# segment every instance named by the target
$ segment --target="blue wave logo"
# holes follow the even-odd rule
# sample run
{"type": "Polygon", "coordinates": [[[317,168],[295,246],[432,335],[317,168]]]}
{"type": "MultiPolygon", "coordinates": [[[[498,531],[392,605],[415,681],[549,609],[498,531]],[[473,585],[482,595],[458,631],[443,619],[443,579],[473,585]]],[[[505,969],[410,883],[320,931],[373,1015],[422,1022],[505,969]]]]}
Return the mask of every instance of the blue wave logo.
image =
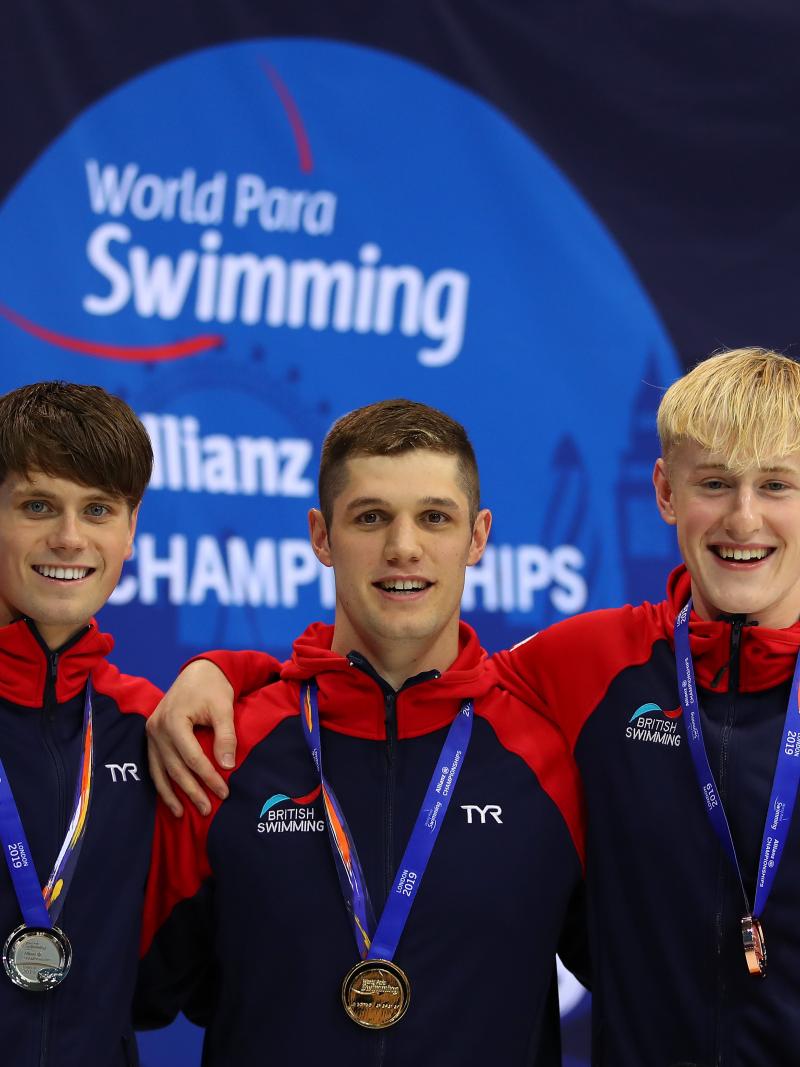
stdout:
{"type": "Polygon", "coordinates": [[[681,714],[682,709],[679,707],[673,710],[664,710],[657,703],[649,702],[639,706],[630,719],[628,723],[632,723],[643,716],[655,713],[662,714],[668,719],[673,719],[678,718],[681,714]]]}

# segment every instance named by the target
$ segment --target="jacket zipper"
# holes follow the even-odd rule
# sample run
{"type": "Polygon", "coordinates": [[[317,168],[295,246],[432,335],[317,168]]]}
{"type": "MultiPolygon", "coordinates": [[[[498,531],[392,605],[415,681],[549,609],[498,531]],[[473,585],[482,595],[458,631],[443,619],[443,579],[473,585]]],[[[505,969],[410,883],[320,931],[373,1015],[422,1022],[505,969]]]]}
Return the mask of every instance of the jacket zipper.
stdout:
{"type": "MultiPolygon", "coordinates": [[[[44,715],[43,729],[45,744],[51,756],[55,770],[57,782],[57,828],[65,824],[65,770],[62,757],[54,736],[54,726],[57,703],[56,696],[56,685],[58,669],[59,653],[47,650],[48,667],[43,701],[44,715]]],[[[46,996],[42,998],[41,1029],[40,1067],[46,1067],[48,1060],[49,1035],[52,1006],[51,1002],[46,996]]]]}
{"type": "MultiPolygon", "coordinates": [[[[45,745],[52,759],[57,781],[57,833],[63,833],[66,829],[66,796],[65,783],[66,771],[62,755],[54,733],[54,727],[57,705],[57,694],[56,687],[60,655],[79,641],[90,628],[84,627],[56,651],[51,650],[42,639],[32,620],[25,620],[41,648],[46,659],[47,669],[43,698],[43,737],[45,745]]],[[[46,996],[42,996],[41,1018],[40,1067],[47,1067],[50,1023],[52,1011],[52,1000],[46,996]]]]}
{"type": "MultiPolygon", "coordinates": [[[[384,868],[384,900],[388,898],[394,878],[394,798],[396,778],[397,714],[397,695],[395,691],[384,690],[386,745],[386,782],[385,799],[384,848],[385,863],[384,868]]],[[[377,1053],[377,1066],[383,1067],[387,1055],[388,1034],[380,1032],[377,1053]]]]}
{"type": "MultiPolygon", "coordinates": [[[[729,673],[729,699],[721,736],[718,784],[720,799],[724,806],[727,798],[728,753],[735,722],[740,670],[741,633],[747,616],[737,616],[732,617],[731,624],[729,673]]],[[[723,1061],[722,1035],[727,997],[727,986],[724,963],[724,932],[725,922],[724,903],[725,895],[724,888],[729,875],[729,860],[721,851],[716,921],[718,972],[718,982],[716,1044],[715,1064],[722,1067],[723,1061]]]]}
{"type": "MultiPolygon", "coordinates": [[[[396,780],[396,753],[398,741],[397,708],[397,694],[414,685],[440,677],[438,670],[427,671],[406,680],[399,690],[395,691],[360,653],[353,651],[348,654],[349,662],[373,679],[378,685],[384,697],[384,716],[386,740],[386,776],[383,836],[384,840],[384,901],[388,896],[395,876],[394,843],[394,799],[396,780]]],[[[381,1031],[378,1035],[376,1062],[377,1067],[383,1067],[386,1061],[389,1035],[381,1031]]]]}

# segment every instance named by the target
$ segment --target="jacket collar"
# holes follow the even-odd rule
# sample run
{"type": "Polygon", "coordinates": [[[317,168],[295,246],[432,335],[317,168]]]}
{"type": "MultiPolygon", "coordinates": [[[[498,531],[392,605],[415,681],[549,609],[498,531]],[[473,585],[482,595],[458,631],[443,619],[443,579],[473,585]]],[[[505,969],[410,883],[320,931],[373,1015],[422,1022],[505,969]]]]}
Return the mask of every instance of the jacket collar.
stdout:
{"type": "MultiPolygon", "coordinates": [[[[741,692],[754,692],[774,687],[791,679],[800,647],[800,621],[788,628],[777,630],[754,625],[745,626],[742,631],[740,647],[739,688],[741,692]]],[[[699,686],[721,692],[728,691],[730,671],[726,669],[731,659],[731,622],[723,619],[709,621],[700,619],[693,611],[690,616],[690,642],[696,678],[699,686]]],[[[691,596],[691,579],[684,565],[675,569],[670,575],[667,588],[667,600],[660,605],[663,612],[663,622],[672,643],[675,617],[691,596]]]]}
{"type": "Polygon", "coordinates": [[[51,653],[41,638],[34,624],[28,619],[20,619],[0,628],[0,698],[15,704],[35,708],[42,706],[50,672],[54,663],[56,668],[55,685],[55,696],[58,703],[62,703],[77,695],[84,688],[87,678],[95,667],[113,649],[113,640],[110,635],[100,632],[93,618],[83,633],[65,644],[61,650],[51,653]]]}
{"type": "MultiPolygon", "coordinates": [[[[295,642],[292,658],[282,667],[281,678],[300,684],[313,678],[319,688],[320,723],[341,733],[382,741],[386,736],[386,695],[392,692],[391,687],[366,670],[354,665],[348,658],[331,651],[334,627],[316,622],[295,642]]],[[[478,699],[493,686],[487,656],[472,628],[462,622],[459,629],[459,652],[455,661],[444,673],[428,672],[408,681],[396,694],[398,737],[402,739],[418,736],[449,725],[465,699],[478,699]]]]}

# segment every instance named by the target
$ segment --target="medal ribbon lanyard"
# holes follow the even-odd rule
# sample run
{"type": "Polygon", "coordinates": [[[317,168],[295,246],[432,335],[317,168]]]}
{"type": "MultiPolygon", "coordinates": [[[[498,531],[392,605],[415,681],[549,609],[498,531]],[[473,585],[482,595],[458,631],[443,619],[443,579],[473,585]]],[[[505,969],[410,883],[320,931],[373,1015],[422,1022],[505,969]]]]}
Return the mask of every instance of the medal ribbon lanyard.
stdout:
{"type": "Polygon", "coordinates": [[[449,730],[377,927],[368,891],[354,841],[335,795],[323,772],[316,684],[310,683],[303,687],[301,693],[301,721],[305,738],[320,777],[328,831],[335,863],[347,910],[351,916],[358,950],[362,959],[392,960],[447,811],[468,748],[474,715],[472,701],[464,701],[449,730]]]}
{"type": "Polygon", "coordinates": [[[0,839],[25,926],[50,929],[58,922],[76,866],[87,823],[93,773],[93,740],[91,683],[87,683],[82,732],[82,759],[75,790],[72,816],[62,845],[46,886],[41,888],[17,806],[3,765],[0,760],[0,839]]]}
{"type": "MultiPolygon", "coordinates": [[[[790,826],[800,778],[800,705],[797,698],[800,685],[800,657],[795,668],[785,719],[781,745],[778,755],[763,833],[752,916],[758,919],[763,912],[777,872],[790,826]]],[[[731,860],[740,882],[747,911],[751,910],[729,825],[709,762],[703,738],[696,684],[689,639],[689,620],[692,604],[691,598],[675,619],[675,650],[680,700],[684,715],[686,734],[697,777],[712,826],[731,860]]]]}

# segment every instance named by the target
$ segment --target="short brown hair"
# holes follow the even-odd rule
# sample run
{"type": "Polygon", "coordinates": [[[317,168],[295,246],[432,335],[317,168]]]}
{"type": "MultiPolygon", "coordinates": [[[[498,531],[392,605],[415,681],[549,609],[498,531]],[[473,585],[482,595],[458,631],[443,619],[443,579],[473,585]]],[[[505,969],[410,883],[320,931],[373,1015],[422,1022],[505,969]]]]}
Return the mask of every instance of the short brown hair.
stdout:
{"type": "Polygon", "coordinates": [[[742,471],[751,466],[763,466],[771,461],[800,451],[800,364],[791,358],[767,349],[753,347],[724,351],[704,360],[670,386],[662,399],[658,413],[658,427],[664,459],[668,460],[676,445],[685,440],[692,440],[709,452],[721,455],[732,470],[742,471]]]}
{"type": "Polygon", "coordinates": [[[132,510],[140,502],[151,475],[153,456],[150,440],[141,422],[125,402],[99,387],[58,381],[45,381],[24,386],[0,397],[0,484],[11,473],[25,475],[35,470],[125,498],[132,510]]]}
{"type": "Polygon", "coordinates": [[[320,505],[326,524],[330,527],[334,501],[343,488],[346,477],[345,462],[356,455],[377,456],[399,455],[416,449],[426,449],[457,457],[460,482],[468,499],[471,521],[479,510],[480,492],[477,463],[474,451],[464,427],[445,413],[422,403],[404,399],[394,399],[377,402],[357,409],[338,419],[327,435],[322,447],[318,484],[320,505]]]}

